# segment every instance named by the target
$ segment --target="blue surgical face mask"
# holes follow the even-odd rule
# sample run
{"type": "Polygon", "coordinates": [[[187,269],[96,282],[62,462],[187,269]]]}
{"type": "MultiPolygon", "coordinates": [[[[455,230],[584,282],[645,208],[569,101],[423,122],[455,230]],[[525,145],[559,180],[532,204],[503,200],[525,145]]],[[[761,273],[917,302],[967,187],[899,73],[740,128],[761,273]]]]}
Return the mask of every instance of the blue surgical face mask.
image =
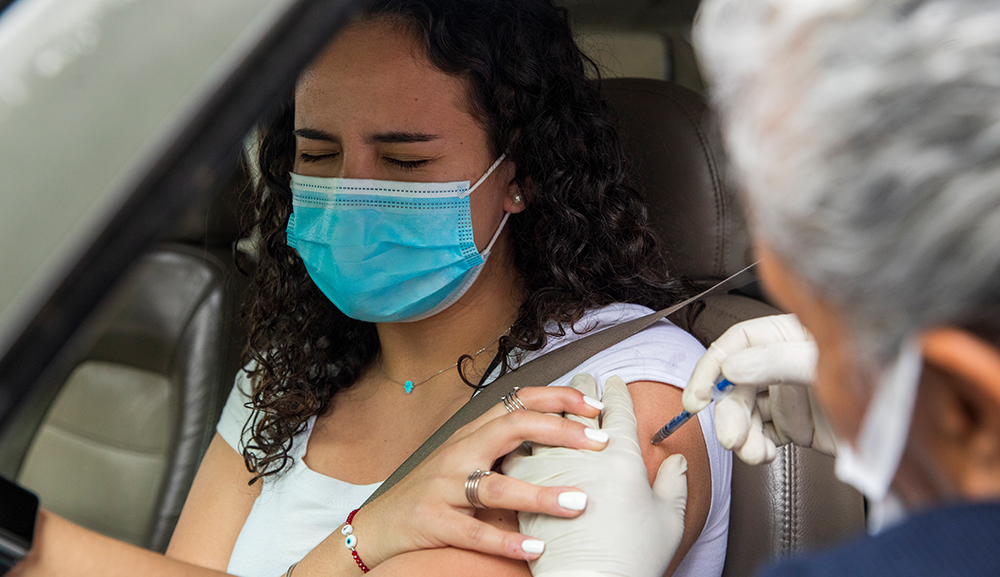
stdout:
{"type": "Polygon", "coordinates": [[[293,210],[287,225],[287,243],[299,253],[312,280],[337,308],[351,318],[369,322],[406,322],[424,319],[443,310],[458,300],[476,280],[509,216],[505,214],[495,234],[481,255],[474,242],[469,195],[502,163],[503,154],[472,187],[468,181],[444,183],[403,182],[291,175],[293,210]]]}

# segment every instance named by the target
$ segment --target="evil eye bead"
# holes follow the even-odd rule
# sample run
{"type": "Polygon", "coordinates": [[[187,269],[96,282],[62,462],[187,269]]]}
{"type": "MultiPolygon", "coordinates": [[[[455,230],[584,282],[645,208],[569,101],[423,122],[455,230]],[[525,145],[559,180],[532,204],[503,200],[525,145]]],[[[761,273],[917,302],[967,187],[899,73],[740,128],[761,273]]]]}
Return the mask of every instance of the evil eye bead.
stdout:
{"type": "Polygon", "coordinates": [[[357,538],[353,535],[348,535],[345,540],[345,546],[349,549],[354,549],[357,543],[357,538]]]}
{"type": "Polygon", "coordinates": [[[351,535],[353,531],[353,528],[351,524],[346,524],[341,528],[342,535],[347,536],[351,535]]]}

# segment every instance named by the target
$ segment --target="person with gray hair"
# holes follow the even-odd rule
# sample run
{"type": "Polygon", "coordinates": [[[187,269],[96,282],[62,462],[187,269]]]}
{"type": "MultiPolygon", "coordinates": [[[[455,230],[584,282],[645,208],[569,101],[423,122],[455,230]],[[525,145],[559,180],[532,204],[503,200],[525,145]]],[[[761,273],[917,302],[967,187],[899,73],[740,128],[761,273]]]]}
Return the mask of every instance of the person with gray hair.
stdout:
{"type": "Polygon", "coordinates": [[[764,283],[776,302],[798,316],[767,317],[736,325],[709,348],[684,392],[685,409],[694,412],[708,406],[712,386],[722,377],[736,384],[735,392],[716,406],[717,433],[722,444],[750,463],[773,460],[776,445],[792,442],[837,454],[837,475],[863,492],[875,512],[893,500],[903,506],[895,527],[828,552],[789,560],[771,569],[766,575],[1000,575],[1000,155],[1000,1],[965,0],[705,0],[693,36],[720,118],[733,167],[748,207],[764,283]]]}

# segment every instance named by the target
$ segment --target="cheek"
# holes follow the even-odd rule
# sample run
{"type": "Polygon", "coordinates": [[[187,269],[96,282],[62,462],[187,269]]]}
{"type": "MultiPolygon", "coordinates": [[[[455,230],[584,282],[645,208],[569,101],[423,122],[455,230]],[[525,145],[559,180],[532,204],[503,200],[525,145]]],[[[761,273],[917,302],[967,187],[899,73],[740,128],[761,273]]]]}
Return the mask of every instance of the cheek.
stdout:
{"type": "Polygon", "coordinates": [[[868,399],[867,395],[863,394],[860,378],[849,363],[849,358],[844,355],[840,347],[825,348],[820,344],[820,356],[818,361],[815,391],[817,398],[822,406],[830,424],[840,437],[852,441],[856,439],[864,414],[868,399]]]}

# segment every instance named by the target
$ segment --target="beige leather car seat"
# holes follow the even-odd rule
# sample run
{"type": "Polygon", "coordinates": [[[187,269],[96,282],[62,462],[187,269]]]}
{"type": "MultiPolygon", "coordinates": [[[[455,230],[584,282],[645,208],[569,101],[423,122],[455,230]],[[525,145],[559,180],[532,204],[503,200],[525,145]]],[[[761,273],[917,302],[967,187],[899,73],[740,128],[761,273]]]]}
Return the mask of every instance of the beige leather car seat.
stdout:
{"type": "MultiPolygon", "coordinates": [[[[621,130],[635,167],[637,180],[645,194],[650,217],[661,236],[673,271],[689,278],[697,285],[704,286],[721,280],[753,262],[746,222],[734,192],[727,187],[726,168],[721,142],[711,114],[701,96],[685,88],[662,81],[642,79],[610,79],[602,82],[601,91],[619,115],[621,130]]],[[[864,507],[861,495],[833,477],[833,459],[807,449],[783,447],[771,465],[750,467],[734,458],[729,538],[724,577],[749,576],[765,561],[856,534],[864,530],[864,507]]],[[[696,336],[706,347],[732,325],[746,319],[780,313],[749,288],[743,293],[712,297],[671,319],[696,336]]]]}
{"type": "Polygon", "coordinates": [[[30,399],[0,441],[0,470],[38,494],[44,507],[86,527],[127,542],[162,551],[167,544],[238,367],[238,330],[235,314],[240,279],[231,273],[230,245],[238,236],[234,195],[228,193],[194,209],[167,243],[157,247],[136,263],[33,389],[30,399]]]}

